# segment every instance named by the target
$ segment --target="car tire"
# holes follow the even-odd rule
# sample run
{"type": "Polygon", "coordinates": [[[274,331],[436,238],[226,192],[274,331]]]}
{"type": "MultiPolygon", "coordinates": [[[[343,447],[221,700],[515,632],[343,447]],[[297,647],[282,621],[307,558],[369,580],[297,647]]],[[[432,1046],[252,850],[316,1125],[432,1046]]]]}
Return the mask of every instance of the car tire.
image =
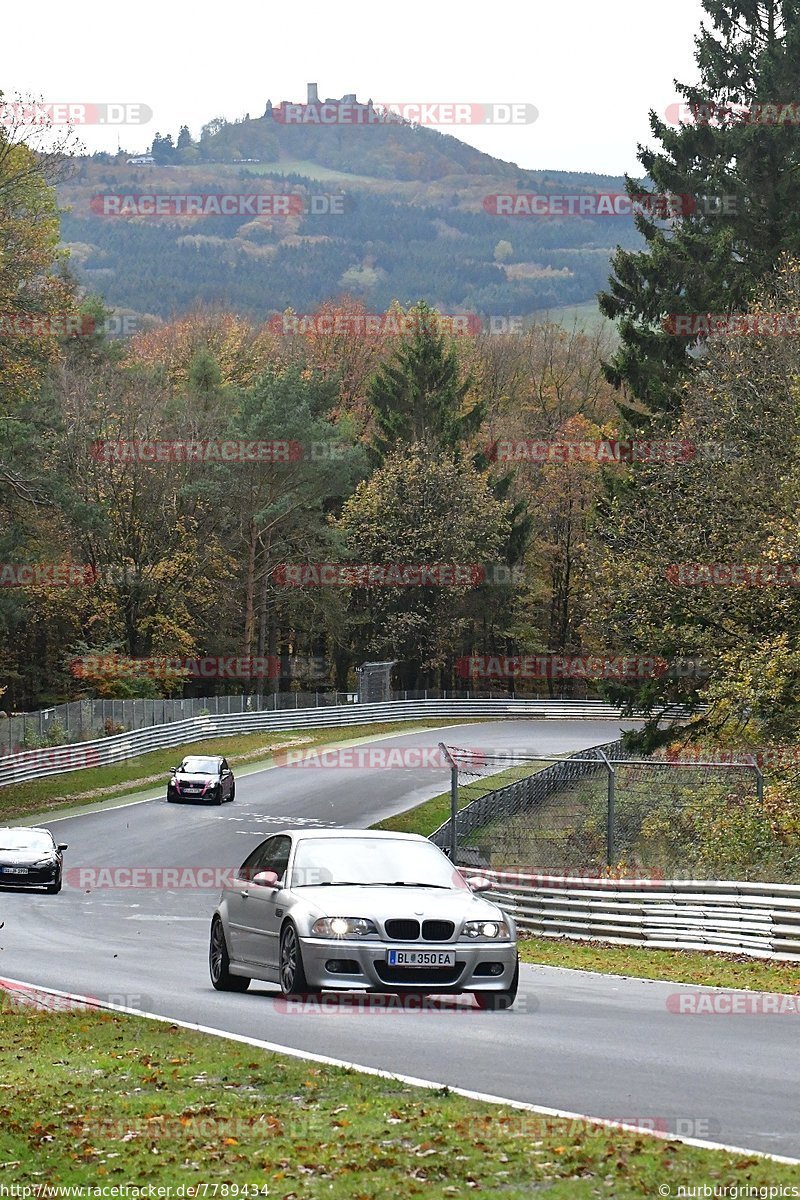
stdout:
{"type": "Polygon", "coordinates": [[[234,802],[235,798],[235,784],[231,787],[231,792],[229,798],[229,802],[234,802]]]}
{"type": "Polygon", "coordinates": [[[479,1008],[485,1011],[506,1011],[512,1007],[517,995],[519,980],[519,958],[517,958],[515,970],[509,988],[501,991],[485,991],[473,993],[479,1008]]]}
{"type": "Polygon", "coordinates": [[[53,883],[46,886],[44,891],[48,894],[58,894],[62,889],[62,873],[60,870],[57,876],[53,883]]]}
{"type": "Polygon", "coordinates": [[[281,990],[284,997],[303,997],[318,993],[310,988],[305,974],[299,940],[295,926],[290,922],[286,922],[281,930],[279,953],[279,974],[281,990]]]}
{"type": "Polygon", "coordinates": [[[212,922],[209,949],[209,970],[213,987],[217,990],[235,992],[245,992],[251,983],[250,978],[230,974],[230,961],[222,923],[219,917],[215,917],[212,922]]]}

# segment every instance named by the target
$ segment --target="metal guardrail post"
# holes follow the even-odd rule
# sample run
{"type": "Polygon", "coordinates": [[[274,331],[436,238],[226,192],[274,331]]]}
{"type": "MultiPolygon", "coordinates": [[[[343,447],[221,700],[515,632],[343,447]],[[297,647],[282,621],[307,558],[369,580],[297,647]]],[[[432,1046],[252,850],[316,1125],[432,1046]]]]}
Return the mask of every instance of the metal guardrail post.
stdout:
{"type": "Polygon", "coordinates": [[[616,821],[615,804],[615,771],[612,764],[602,750],[598,749],[597,752],[605,765],[608,773],[607,825],[606,830],[606,861],[609,868],[613,867],[615,862],[616,821]]]}
{"type": "Polygon", "coordinates": [[[457,828],[458,800],[458,767],[444,743],[440,742],[439,747],[450,766],[451,773],[450,796],[451,804],[450,827],[450,861],[455,864],[457,860],[458,839],[457,828]]]}
{"type": "Polygon", "coordinates": [[[762,769],[755,763],[756,783],[757,796],[759,803],[763,803],[764,797],[764,777],[762,769]]]}

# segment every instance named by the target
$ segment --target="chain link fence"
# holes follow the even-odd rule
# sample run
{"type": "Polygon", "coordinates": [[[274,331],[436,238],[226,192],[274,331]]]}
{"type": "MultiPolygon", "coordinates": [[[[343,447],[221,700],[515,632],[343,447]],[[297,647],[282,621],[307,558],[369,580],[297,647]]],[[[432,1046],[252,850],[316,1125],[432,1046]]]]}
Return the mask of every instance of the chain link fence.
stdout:
{"type": "MultiPolygon", "coordinates": [[[[207,715],[218,716],[260,711],[278,711],[346,705],[367,702],[358,692],[298,691],[170,699],[88,699],[56,705],[36,712],[7,714],[0,709],[0,757],[30,749],[79,743],[118,733],[129,732],[207,715]]],[[[448,690],[431,688],[414,690],[393,690],[388,701],[500,699],[508,698],[508,693],[502,689],[485,688],[478,692],[470,689],[448,690]]],[[[570,698],[560,694],[549,699],[560,702],[570,698]]]]}
{"type": "Polygon", "coordinates": [[[261,695],[227,695],[178,699],[91,699],[62,704],[36,712],[0,716],[0,757],[23,750],[91,741],[98,738],[181,721],[205,715],[218,716],[252,712],[335,706],[356,702],[354,693],[294,691],[261,695]]]}
{"type": "Polygon", "coordinates": [[[747,754],[727,763],[679,762],[656,758],[642,759],[627,751],[622,741],[614,741],[557,761],[517,750],[487,755],[449,745],[444,748],[450,760],[456,790],[457,821],[448,820],[434,835],[434,840],[465,864],[499,871],[562,876],[682,879],[736,879],[769,882],[800,882],[800,842],[781,830],[765,800],[762,772],[747,754]]]}

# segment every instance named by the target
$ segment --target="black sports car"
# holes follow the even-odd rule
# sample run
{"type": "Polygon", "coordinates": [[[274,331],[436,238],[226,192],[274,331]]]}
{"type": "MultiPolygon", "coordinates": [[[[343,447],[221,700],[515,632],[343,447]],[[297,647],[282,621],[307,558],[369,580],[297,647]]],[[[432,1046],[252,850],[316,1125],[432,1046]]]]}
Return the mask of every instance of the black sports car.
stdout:
{"type": "Polygon", "coordinates": [[[220,756],[202,756],[194,755],[185,757],[180,765],[172,770],[168,784],[166,797],[168,802],[191,801],[203,801],[220,805],[226,800],[233,801],[235,797],[235,779],[226,759],[220,756]]]}
{"type": "Polygon", "coordinates": [[[44,828],[0,828],[0,886],[19,888],[38,887],[51,894],[59,893],[62,886],[63,852],[68,846],[64,843],[56,843],[50,831],[44,828]]]}

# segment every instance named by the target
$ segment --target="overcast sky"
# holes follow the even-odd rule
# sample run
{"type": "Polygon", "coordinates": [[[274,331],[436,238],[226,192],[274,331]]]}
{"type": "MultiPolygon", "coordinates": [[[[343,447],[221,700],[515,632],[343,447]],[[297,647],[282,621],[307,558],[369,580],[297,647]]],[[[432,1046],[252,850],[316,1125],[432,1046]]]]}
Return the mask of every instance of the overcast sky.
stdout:
{"type": "Polygon", "coordinates": [[[17,91],[55,102],[142,103],[153,109],[153,120],[144,126],[82,128],[80,137],[88,150],[117,148],[118,133],[124,149],[143,151],[156,131],[175,135],[184,122],[195,137],[209,118],[262,115],[266,100],[304,100],[307,81],[317,81],[322,98],[350,93],[379,102],[527,103],[539,110],[536,122],[510,126],[462,125],[442,128],[482,150],[525,167],[637,174],[636,143],[648,140],[647,112],[651,107],[662,112],[677,99],[672,80],[695,81],[694,40],[702,18],[700,0],[675,0],[660,6],[641,0],[520,0],[506,7],[481,0],[462,0],[462,4],[337,4],[327,0],[296,0],[283,4],[261,0],[229,0],[221,4],[184,4],[169,0],[140,0],[134,5],[66,4],[40,0],[32,7],[8,2],[3,13],[0,49],[0,87],[8,99],[17,91]]]}

